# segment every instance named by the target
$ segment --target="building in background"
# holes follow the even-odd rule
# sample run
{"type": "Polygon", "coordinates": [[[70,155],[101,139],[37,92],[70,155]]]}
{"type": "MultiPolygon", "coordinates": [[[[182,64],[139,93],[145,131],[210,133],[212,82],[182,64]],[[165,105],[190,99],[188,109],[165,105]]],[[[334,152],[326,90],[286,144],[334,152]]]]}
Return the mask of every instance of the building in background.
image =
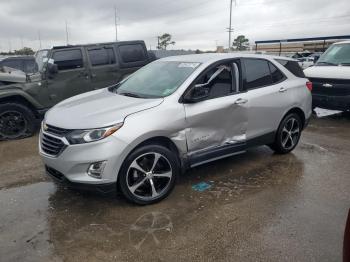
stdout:
{"type": "Polygon", "coordinates": [[[306,52],[304,51],[313,52],[323,52],[333,43],[345,40],[350,39],[350,35],[346,35],[344,36],[331,36],[323,37],[307,38],[289,39],[273,40],[255,41],[254,51],[261,52],[275,53],[300,52],[306,52]]]}

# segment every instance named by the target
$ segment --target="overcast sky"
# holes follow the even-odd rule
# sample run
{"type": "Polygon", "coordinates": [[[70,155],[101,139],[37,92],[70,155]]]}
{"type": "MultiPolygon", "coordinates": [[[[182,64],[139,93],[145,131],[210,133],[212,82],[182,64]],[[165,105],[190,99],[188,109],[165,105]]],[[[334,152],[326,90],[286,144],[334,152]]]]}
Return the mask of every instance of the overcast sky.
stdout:
{"type": "MultiPolygon", "coordinates": [[[[156,36],[165,33],[170,33],[177,44],[170,49],[214,49],[216,44],[228,46],[228,34],[226,30],[229,23],[229,0],[100,0],[96,1],[78,0],[23,0],[13,1],[0,0],[0,50],[5,51],[21,48],[22,44],[35,49],[39,48],[38,32],[40,31],[43,49],[66,43],[65,25],[65,19],[68,23],[69,39],[70,44],[88,43],[114,41],[115,37],[114,16],[114,5],[118,7],[118,40],[145,40],[148,47],[156,48],[156,36]]],[[[243,33],[253,43],[258,40],[350,34],[350,0],[237,0],[236,6],[234,5],[232,15],[233,37],[243,33]]]]}

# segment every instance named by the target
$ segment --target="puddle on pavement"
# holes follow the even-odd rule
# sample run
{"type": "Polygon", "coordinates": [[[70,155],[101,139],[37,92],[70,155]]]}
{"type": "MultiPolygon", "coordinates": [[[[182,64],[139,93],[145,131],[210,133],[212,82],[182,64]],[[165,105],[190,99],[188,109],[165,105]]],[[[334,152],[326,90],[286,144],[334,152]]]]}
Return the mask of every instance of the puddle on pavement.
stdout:
{"type": "Polygon", "coordinates": [[[97,195],[69,190],[58,186],[51,182],[43,182],[15,188],[0,190],[0,236],[0,254],[8,260],[19,261],[29,257],[36,261],[43,261],[47,258],[54,260],[70,258],[74,260],[128,258],[130,253],[137,257],[145,252],[163,252],[186,242],[183,236],[187,234],[187,230],[194,230],[193,225],[200,222],[204,216],[209,217],[215,216],[214,209],[240,199],[250,194],[259,192],[274,185],[293,187],[303,174],[303,163],[293,154],[282,156],[273,155],[268,149],[256,149],[244,155],[227,159],[191,170],[179,179],[174,191],[166,200],[154,205],[142,207],[131,205],[119,197],[97,195]],[[202,192],[193,191],[192,185],[203,180],[212,182],[212,187],[202,192]]]}

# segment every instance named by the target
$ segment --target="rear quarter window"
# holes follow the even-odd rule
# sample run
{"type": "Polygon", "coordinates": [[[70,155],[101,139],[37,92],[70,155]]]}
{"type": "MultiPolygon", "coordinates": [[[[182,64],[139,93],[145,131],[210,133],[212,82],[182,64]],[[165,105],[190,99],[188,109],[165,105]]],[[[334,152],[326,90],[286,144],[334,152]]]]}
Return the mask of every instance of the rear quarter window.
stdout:
{"type": "Polygon", "coordinates": [[[297,61],[293,61],[281,59],[275,59],[276,61],[282,65],[290,72],[297,77],[304,78],[305,78],[305,75],[301,67],[300,66],[297,61]]]}
{"type": "Polygon", "coordinates": [[[128,63],[141,62],[147,60],[147,56],[145,53],[145,51],[143,45],[139,44],[132,44],[128,45],[123,45],[119,46],[119,50],[121,58],[123,63],[128,63]]]}

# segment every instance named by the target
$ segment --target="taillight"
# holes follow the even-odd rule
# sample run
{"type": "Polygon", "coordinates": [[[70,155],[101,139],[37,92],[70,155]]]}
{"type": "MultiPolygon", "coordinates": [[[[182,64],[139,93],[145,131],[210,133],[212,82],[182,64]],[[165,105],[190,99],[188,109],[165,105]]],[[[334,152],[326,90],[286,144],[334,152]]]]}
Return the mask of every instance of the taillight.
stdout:
{"type": "Polygon", "coordinates": [[[306,86],[309,90],[311,92],[313,87],[312,82],[308,81],[307,83],[306,81],[306,86]]]}

